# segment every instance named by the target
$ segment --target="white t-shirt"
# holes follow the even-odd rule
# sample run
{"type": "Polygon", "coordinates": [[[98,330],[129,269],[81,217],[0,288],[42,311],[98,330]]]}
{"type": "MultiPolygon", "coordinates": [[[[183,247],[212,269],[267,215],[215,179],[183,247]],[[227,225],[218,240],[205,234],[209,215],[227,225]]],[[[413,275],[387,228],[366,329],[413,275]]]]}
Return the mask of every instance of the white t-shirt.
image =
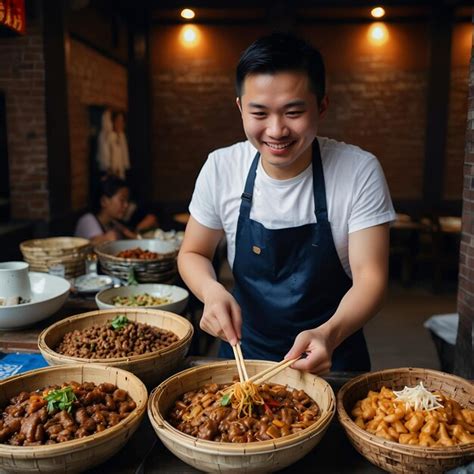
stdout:
{"type": "MultiPolygon", "coordinates": [[[[329,219],[337,252],[347,274],[351,277],[348,255],[348,235],[356,231],[395,220],[395,213],[383,171],[375,156],[357,147],[330,139],[318,137],[321,152],[329,219]]],[[[235,240],[242,193],[252,161],[257,151],[249,142],[245,141],[211,152],[197,179],[189,209],[190,213],[200,224],[213,229],[224,229],[227,241],[229,263],[232,268],[235,255],[235,240]]],[[[256,173],[250,217],[268,229],[276,229],[294,227],[316,222],[313,192],[312,165],[295,177],[285,180],[272,179],[264,170],[260,161],[256,173]]]]}

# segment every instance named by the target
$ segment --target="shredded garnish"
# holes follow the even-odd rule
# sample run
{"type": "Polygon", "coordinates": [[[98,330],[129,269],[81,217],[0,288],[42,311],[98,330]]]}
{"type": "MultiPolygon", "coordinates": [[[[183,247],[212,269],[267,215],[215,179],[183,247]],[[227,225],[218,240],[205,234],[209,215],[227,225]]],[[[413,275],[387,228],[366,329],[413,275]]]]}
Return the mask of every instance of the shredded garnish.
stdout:
{"type": "Polygon", "coordinates": [[[71,411],[73,404],[77,399],[77,398],[71,386],[66,386],[62,388],[50,391],[42,397],[48,402],[47,409],[50,413],[57,409],[60,410],[65,410],[69,412],[71,411]]]}
{"type": "Polygon", "coordinates": [[[253,405],[263,405],[265,402],[258,390],[258,386],[250,382],[237,382],[226,389],[222,391],[221,405],[225,406],[231,403],[233,408],[237,410],[238,416],[241,417],[243,413],[245,416],[252,416],[253,405]]]}
{"type": "Polygon", "coordinates": [[[405,386],[403,390],[399,391],[393,391],[397,400],[405,402],[407,408],[411,407],[417,410],[425,410],[430,411],[439,408],[443,408],[443,405],[439,403],[440,397],[432,393],[424,387],[422,381],[416,387],[409,387],[405,386]]]}

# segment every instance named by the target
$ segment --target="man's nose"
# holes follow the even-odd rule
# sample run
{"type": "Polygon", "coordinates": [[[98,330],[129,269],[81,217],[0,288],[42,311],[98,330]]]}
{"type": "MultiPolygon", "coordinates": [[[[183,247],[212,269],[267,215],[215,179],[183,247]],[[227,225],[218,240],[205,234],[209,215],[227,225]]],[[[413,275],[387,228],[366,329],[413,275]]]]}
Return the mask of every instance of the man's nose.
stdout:
{"type": "Polygon", "coordinates": [[[276,138],[280,138],[285,137],[289,134],[289,130],[287,126],[283,117],[275,116],[270,118],[267,129],[267,133],[269,137],[276,138]]]}

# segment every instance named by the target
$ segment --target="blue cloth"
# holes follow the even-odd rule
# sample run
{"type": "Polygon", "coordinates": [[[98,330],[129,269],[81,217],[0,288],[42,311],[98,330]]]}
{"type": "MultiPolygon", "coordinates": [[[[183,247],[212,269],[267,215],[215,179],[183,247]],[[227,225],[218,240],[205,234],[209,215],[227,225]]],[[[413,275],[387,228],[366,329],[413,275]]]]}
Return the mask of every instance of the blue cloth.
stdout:
{"type": "MultiPolygon", "coordinates": [[[[242,310],[242,350],[245,358],[279,361],[291,348],[297,335],[302,331],[317,327],[331,318],[343,297],[352,285],[352,281],[344,271],[336,250],[328,217],[324,177],[318,140],[314,139],[312,150],[313,190],[317,223],[282,229],[268,229],[250,218],[253,190],[260,153],[256,154],[248,174],[241,202],[236,238],[236,255],[233,267],[235,282],[234,295],[242,310]]],[[[370,360],[363,332],[359,330],[343,342],[333,353],[332,370],[343,371],[370,371],[370,360]]],[[[231,358],[233,353],[228,343],[221,343],[220,356],[231,358]]]]}
{"type": "Polygon", "coordinates": [[[49,366],[48,364],[41,354],[25,353],[14,353],[10,354],[4,354],[0,355],[0,381],[8,377],[28,371],[49,366]]]}

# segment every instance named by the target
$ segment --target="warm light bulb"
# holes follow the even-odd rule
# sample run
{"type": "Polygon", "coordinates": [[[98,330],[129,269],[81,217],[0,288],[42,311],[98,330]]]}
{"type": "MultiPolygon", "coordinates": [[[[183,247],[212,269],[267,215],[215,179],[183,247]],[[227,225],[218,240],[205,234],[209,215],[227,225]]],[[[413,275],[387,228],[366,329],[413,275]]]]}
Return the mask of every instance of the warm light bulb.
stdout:
{"type": "Polygon", "coordinates": [[[385,11],[384,8],[380,7],[376,7],[371,10],[371,15],[375,18],[380,18],[384,16],[385,15],[385,11]]]}
{"type": "Polygon", "coordinates": [[[198,32],[197,28],[193,25],[186,25],[183,29],[181,33],[181,38],[184,45],[188,47],[191,47],[196,45],[198,41],[198,32]]]}
{"type": "Polygon", "coordinates": [[[193,10],[186,8],[181,11],[181,17],[185,19],[191,19],[195,17],[195,13],[193,10]]]}
{"type": "Polygon", "coordinates": [[[384,23],[377,22],[371,25],[369,29],[368,34],[369,39],[372,43],[376,45],[380,45],[384,44],[388,41],[389,35],[388,30],[384,23]]]}

